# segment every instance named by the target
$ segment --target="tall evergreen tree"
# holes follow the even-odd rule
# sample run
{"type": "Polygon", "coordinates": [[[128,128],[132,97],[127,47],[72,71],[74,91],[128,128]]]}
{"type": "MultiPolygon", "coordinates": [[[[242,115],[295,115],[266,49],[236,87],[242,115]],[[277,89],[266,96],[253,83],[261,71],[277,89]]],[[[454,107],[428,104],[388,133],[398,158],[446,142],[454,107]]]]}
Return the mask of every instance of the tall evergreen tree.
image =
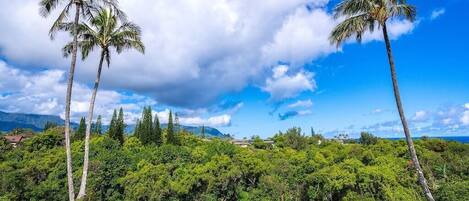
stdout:
{"type": "Polygon", "coordinates": [[[142,120],[139,127],[139,138],[143,144],[148,144],[152,142],[153,128],[152,114],[150,113],[152,112],[151,107],[145,107],[142,114],[142,120]]]}
{"type": "Polygon", "coordinates": [[[54,128],[58,126],[58,124],[53,122],[47,121],[45,125],[43,130],[46,131],[49,129],[54,128]]]}
{"type": "Polygon", "coordinates": [[[116,125],[116,132],[115,139],[119,141],[121,145],[124,143],[125,126],[126,126],[124,122],[124,117],[123,110],[124,109],[120,108],[118,117],[116,125]]]}
{"type": "Polygon", "coordinates": [[[100,134],[98,135],[102,134],[102,119],[101,115],[98,115],[95,125],[94,132],[95,133],[100,134]]]}
{"type": "Polygon", "coordinates": [[[134,135],[133,133],[134,137],[135,137],[139,139],[141,138],[139,136],[140,130],[139,131],[140,126],[140,119],[137,119],[134,130],[134,135]]]}
{"type": "Polygon", "coordinates": [[[155,144],[160,145],[162,142],[162,131],[158,116],[159,115],[155,114],[154,121],[153,129],[154,133],[154,140],[155,144]]]}
{"type": "Polygon", "coordinates": [[[205,138],[205,127],[206,126],[202,125],[201,132],[201,137],[204,138],[205,138]]]}
{"type": "Polygon", "coordinates": [[[172,115],[172,111],[170,111],[168,120],[167,131],[167,143],[172,144],[176,144],[176,139],[173,121],[172,115]]]}
{"type": "Polygon", "coordinates": [[[115,109],[113,112],[113,113],[111,121],[109,127],[108,132],[108,136],[113,139],[115,139],[115,138],[117,131],[117,113],[115,109]]]}
{"type": "Polygon", "coordinates": [[[86,122],[84,117],[83,117],[80,119],[80,123],[78,128],[76,132],[75,131],[74,139],[79,140],[83,140],[85,136],[86,128],[86,122]]]}
{"type": "Polygon", "coordinates": [[[175,133],[181,132],[180,131],[180,127],[178,114],[176,111],[174,114],[175,118],[174,116],[174,127],[175,133]]]}

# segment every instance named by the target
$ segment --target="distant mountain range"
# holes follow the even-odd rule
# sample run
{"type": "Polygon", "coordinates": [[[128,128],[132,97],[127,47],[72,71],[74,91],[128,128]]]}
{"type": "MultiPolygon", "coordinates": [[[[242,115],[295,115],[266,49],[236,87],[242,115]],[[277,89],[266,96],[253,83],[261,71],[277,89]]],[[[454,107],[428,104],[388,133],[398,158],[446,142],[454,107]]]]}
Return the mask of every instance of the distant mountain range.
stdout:
{"type": "MultiPolygon", "coordinates": [[[[63,125],[65,121],[58,116],[50,115],[29,114],[13,113],[9,113],[0,111],[0,131],[8,132],[16,128],[24,128],[31,129],[34,131],[42,131],[46,123],[49,122],[55,123],[59,125],[63,125]]],[[[224,138],[229,136],[222,133],[215,128],[209,127],[205,127],[205,135],[208,137],[217,137],[224,138]]],[[[202,128],[199,126],[187,126],[181,125],[181,129],[191,132],[200,136],[202,128]]],[[[126,133],[132,133],[136,125],[131,124],[126,126],[126,133]]],[[[79,124],[72,122],[71,125],[72,128],[77,128],[79,124]]],[[[108,125],[104,125],[104,130],[108,129],[108,125]]],[[[165,128],[168,124],[162,124],[162,127],[165,128]]]]}

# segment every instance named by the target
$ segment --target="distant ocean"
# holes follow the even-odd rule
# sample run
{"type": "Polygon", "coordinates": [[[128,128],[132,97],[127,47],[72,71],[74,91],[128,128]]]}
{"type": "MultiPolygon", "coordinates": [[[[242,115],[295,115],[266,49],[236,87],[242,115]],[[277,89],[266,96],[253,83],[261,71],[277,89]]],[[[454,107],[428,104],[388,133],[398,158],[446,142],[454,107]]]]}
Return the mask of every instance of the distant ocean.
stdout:
{"type": "MultiPolygon", "coordinates": [[[[468,142],[469,144],[469,136],[443,136],[441,137],[428,137],[431,138],[435,138],[442,139],[448,141],[454,141],[467,144],[468,142]]],[[[398,140],[402,140],[406,138],[387,138],[385,139],[398,140]]],[[[412,139],[420,139],[420,137],[416,137],[412,139]]]]}

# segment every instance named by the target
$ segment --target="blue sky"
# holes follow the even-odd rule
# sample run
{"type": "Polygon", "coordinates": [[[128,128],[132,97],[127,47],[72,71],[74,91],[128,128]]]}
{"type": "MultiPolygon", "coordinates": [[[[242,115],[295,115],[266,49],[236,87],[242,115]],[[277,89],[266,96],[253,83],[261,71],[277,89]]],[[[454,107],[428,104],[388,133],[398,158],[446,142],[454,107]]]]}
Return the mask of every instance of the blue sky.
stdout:
{"type": "MultiPolygon", "coordinates": [[[[343,132],[355,137],[360,131],[369,131],[380,136],[397,137],[402,135],[392,91],[389,68],[384,45],[378,32],[368,34],[361,45],[352,40],[339,49],[329,45],[327,38],[331,28],[339,21],[332,18],[330,9],[336,1],[318,0],[273,1],[265,5],[250,1],[198,1],[194,5],[180,0],[170,3],[163,1],[137,2],[122,0],[121,5],[131,19],[142,27],[144,41],[147,46],[147,54],[143,55],[131,52],[113,56],[111,67],[103,73],[103,84],[98,96],[97,112],[107,118],[115,107],[124,107],[127,121],[132,122],[139,118],[143,105],[151,105],[161,119],[166,119],[169,108],[179,112],[183,124],[213,126],[238,138],[256,135],[267,137],[293,126],[300,126],[308,135],[311,127],[329,137],[343,132]],[[142,9],[158,10],[151,19],[141,13],[142,9]]],[[[413,23],[397,19],[390,24],[392,43],[402,98],[414,135],[469,135],[469,65],[467,51],[469,28],[463,25],[469,14],[463,10],[469,3],[463,0],[441,1],[407,1],[418,7],[417,21],[413,23]]],[[[40,18],[37,12],[37,2],[31,0],[24,4],[0,0],[0,5],[9,7],[0,11],[0,24],[8,29],[0,34],[0,110],[5,111],[62,115],[63,111],[63,98],[65,75],[68,61],[60,57],[60,46],[70,38],[64,33],[54,41],[48,40],[47,31],[53,17],[46,19],[40,18]],[[19,27],[12,16],[27,16],[34,18],[26,27],[19,27]]],[[[96,55],[78,65],[71,114],[77,119],[85,114],[97,60],[96,55]]]]}

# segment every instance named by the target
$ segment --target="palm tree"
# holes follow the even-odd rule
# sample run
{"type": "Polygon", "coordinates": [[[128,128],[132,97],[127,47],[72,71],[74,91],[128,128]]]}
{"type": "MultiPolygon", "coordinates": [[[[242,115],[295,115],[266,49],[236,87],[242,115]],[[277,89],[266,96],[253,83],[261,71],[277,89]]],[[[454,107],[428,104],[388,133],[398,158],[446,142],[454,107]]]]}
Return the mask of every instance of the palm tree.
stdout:
{"type": "Polygon", "coordinates": [[[376,27],[381,28],[385,42],[390,68],[394,94],[396,103],[404,131],[409,151],[415,168],[418,174],[418,180],[424,191],[426,198],[431,201],[434,200],[425,178],[417,156],[405,116],[400,96],[395,68],[394,60],[392,54],[391,46],[386,25],[387,21],[393,18],[405,19],[410,21],[414,21],[416,16],[416,9],[414,6],[406,4],[406,0],[344,0],[334,8],[336,18],[345,17],[345,20],[336,26],[332,32],[330,38],[331,43],[340,46],[343,42],[351,37],[355,37],[358,42],[361,42],[363,34],[367,31],[373,32],[376,27]]]}
{"type": "MultiPolygon", "coordinates": [[[[73,179],[72,160],[70,144],[70,107],[74,73],[76,64],[77,46],[77,31],[75,28],[72,32],[73,38],[72,49],[71,47],[72,57],[68,77],[66,97],[65,110],[65,143],[67,163],[67,175],[69,196],[69,200],[72,201],[74,200],[74,188],[73,179]]],[[[90,12],[89,12],[93,2],[89,1],[79,0],[41,0],[39,4],[40,4],[40,14],[44,17],[49,16],[54,9],[61,5],[65,3],[65,6],[62,10],[50,29],[49,34],[52,40],[54,38],[54,34],[58,31],[61,23],[69,17],[71,7],[75,5],[75,13],[74,24],[76,25],[79,23],[80,15],[83,15],[83,17],[87,17],[90,12]]]]}
{"type": "MultiPolygon", "coordinates": [[[[125,19],[125,14],[120,11],[117,7],[117,0],[40,0],[39,4],[40,8],[40,14],[44,17],[49,16],[58,6],[64,5],[64,6],[59,15],[48,32],[51,39],[54,39],[55,33],[59,31],[64,21],[68,19],[72,7],[75,6],[74,25],[78,25],[80,20],[80,16],[86,19],[92,18],[92,11],[96,10],[98,2],[104,5],[110,6],[116,9],[117,13],[120,18],[125,19]]],[[[69,196],[70,201],[74,201],[74,189],[73,178],[72,159],[70,141],[70,111],[71,99],[74,75],[76,64],[76,60],[78,41],[77,35],[78,30],[74,28],[71,32],[73,36],[73,40],[71,48],[71,55],[72,53],[71,63],[68,75],[65,108],[65,120],[64,124],[65,128],[65,143],[67,163],[67,177],[69,196]]]]}
{"type": "MultiPolygon", "coordinates": [[[[83,171],[80,189],[77,199],[83,198],[86,194],[86,189],[89,158],[89,141],[91,130],[91,126],[95,101],[99,85],[103,63],[106,62],[109,68],[111,57],[111,48],[114,48],[118,54],[127,49],[135,49],[144,54],[144,46],[141,40],[141,30],[136,24],[120,19],[116,13],[115,9],[103,9],[101,8],[95,17],[90,22],[90,26],[86,23],[82,23],[78,25],[78,46],[81,50],[83,60],[86,59],[89,54],[95,47],[99,47],[101,50],[99,63],[93,91],[90,102],[88,114],[88,121],[86,129],[85,147],[83,171]]],[[[73,41],[64,47],[64,53],[67,57],[73,50],[73,41]]],[[[71,30],[74,24],[63,24],[62,27],[65,30],[71,30]]]]}

